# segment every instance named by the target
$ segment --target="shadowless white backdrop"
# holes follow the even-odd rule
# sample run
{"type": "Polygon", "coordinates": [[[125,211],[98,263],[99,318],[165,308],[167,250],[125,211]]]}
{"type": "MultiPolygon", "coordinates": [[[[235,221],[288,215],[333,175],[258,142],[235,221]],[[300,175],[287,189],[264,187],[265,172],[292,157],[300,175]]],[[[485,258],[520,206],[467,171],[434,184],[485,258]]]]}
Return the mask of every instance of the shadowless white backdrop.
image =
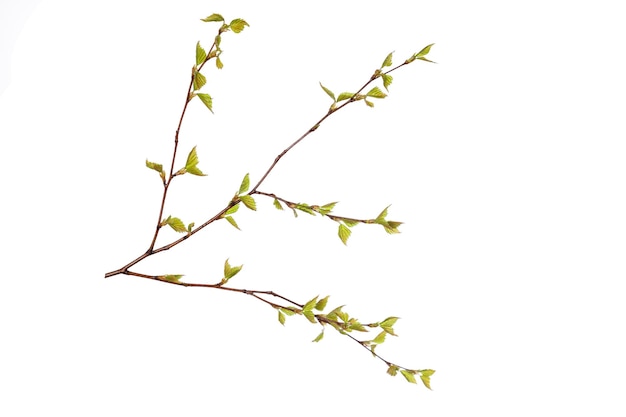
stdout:
{"type": "MultiPolygon", "coordinates": [[[[614,2],[532,2],[460,1],[388,2],[184,1],[41,1],[4,3],[0,111],[3,243],[0,288],[0,415],[189,416],[263,414],[393,415],[411,413],[428,416],[624,415],[624,342],[625,160],[623,23],[614,2]],[[206,91],[214,97],[214,116],[198,101],[192,102],[181,131],[179,167],[195,145],[206,177],[183,176],[173,183],[165,213],[199,225],[227,203],[248,171],[254,184],[280,152],[323,115],[331,103],[318,82],[338,93],[358,89],[392,50],[396,64],[434,41],[429,57],[438,63],[416,62],[395,72],[389,96],[371,109],[358,102],[332,116],[312,135],[285,156],[261,188],[290,200],[318,204],[339,201],[335,213],[360,218],[372,218],[390,203],[389,218],[405,222],[399,235],[388,235],[379,227],[357,225],[347,247],[338,240],[334,221],[274,210],[271,199],[257,198],[258,212],[241,209],[235,216],[242,232],[221,221],[174,249],[139,264],[133,270],[149,274],[180,273],[189,281],[215,282],[221,277],[224,259],[245,267],[231,285],[273,291],[302,302],[316,295],[330,295],[330,307],[341,305],[365,323],[399,315],[398,336],[377,349],[382,356],[410,368],[433,368],[432,391],[386,375],[386,367],[353,342],[329,330],[320,344],[310,343],[320,330],[297,316],[280,325],[275,311],[250,297],[211,290],[178,287],[125,276],[103,279],[105,272],[119,268],[146,250],[156,224],[161,191],[158,175],[145,167],[145,158],[168,165],[198,40],[208,49],[218,25],[199,21],[213,12],[250,22],[244,33],[223,35],[223,70],[208,64],[206,91]]],[[[161,243],[179,237],[165,229],[161,243]]]]}

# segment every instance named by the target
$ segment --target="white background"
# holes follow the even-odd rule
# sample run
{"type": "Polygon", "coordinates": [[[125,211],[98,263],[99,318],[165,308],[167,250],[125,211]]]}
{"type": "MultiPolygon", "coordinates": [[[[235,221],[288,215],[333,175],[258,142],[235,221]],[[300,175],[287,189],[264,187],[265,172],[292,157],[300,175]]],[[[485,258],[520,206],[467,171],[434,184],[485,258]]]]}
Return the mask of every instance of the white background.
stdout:
{"type": "MultiPolygon", "coordinates": [[[[2,2],[2,93],[0,97],[2,260],[0,287],[0,414],[10,416],[57,415],[186,416],[265,414],[288,415],[417,415],[432,416],[624,415],[624,316],[626,228],[625,170],[623,15],[614,2],[500,1],[359,2],[201,1],[2,2]],[[389,219],[405,221],[400,235],[389,236],[378,227],[357,226],[346,248],[337,237],[334,221],[275,211],[269,199],[257,198],[258,213],[242,210],[236,215],[242,233],[220,221],[178,247],[133,268],[143,273],[184,273],[189,281],[216,282],[226,258],[245,267],[232,286],[272,290],[301,302],[330,293],[330,308],[341,304],[366,323],[397,314],[399,338],[389,339],[377,352],[407,367],[436,369],[431,391],[385,374],[385,366],[348,339],[328,330],[321,344],[309,343],[320,331],[300,317],[290,317],[282,328],[274,310],[249,297],[217,291],[177,287],[125,276],[103,279],[104,273],[120,267],[146,250],[154,228],[160,196],[159,177],[143,165],[146,158],[167,165],[198,39],[208,48],[218,26],[198,20],[215,12],[251,23],[244,33],[223,35],[223,71],[208,65],[206,90],[214,97],[215,116],[193,101],[182,128],[179,167],[194,144],[207,177],[184,176],[174,182],[166,212],[199,224],[229,201],[247,171],[255,184],[277,154],[322,116],[330,103],[318,81],[336,92],[356,90],[393,50],[396,64],[434,41],[430,57],[439,64],[416,62],[395,72],[389,97],[370,109],[359,102],[337,113],[281,161],[261,189],[292,200],[320,204],[338,200],[337,214],[369,219],[390,203],[389,219]]],[[[164,231],[164,243],[175,233],[164,231]]]]}

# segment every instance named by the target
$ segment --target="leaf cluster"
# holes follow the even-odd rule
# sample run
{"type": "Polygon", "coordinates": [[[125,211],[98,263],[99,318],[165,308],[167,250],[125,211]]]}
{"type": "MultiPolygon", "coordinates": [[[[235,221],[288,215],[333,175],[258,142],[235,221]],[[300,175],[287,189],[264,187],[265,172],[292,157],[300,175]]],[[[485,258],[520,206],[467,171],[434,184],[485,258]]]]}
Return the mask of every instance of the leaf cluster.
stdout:
{"type": "Polygon", "coordinates": [[[324,315],[323,311],[327,305],[329,296],[320,299],[316,296],[305,303],[302,307],[290,306],[285,307],[279,306],[274,306],[278,311],[278,321],[285,326],[286,316],[302,315],[311,323],[319,323],[322,327],[322,331],[311,341],[318,342],[323,339],[325,326],[329,325],[341,334],[346,335],[360,343],[365,348],[370,351],[372,355],[384,361],[388,366],[387,373],[392,376],[397,375],[398,370],[409,383],[416,383],[415,375],[419,375],[422,383],[430,390],[430,376],[436,371],[429,369],[418,370],[405,368],[385,360],[376,353],[376,347],[384,343],[387,335],[397,336],[393,328],[399,317],[390,317],[378,322],[363,324],[356,318],[351,316],[344,310],[344,306],[339,306],[324,315]],[[380,332],[371,340],[358,340],[349,333],[356,332],[366,333],[372,328],[381,328],[380,332]]]}
{"type": "Polygon", "coordinates": [[[378,224],[382,226],[387,233],[392,234],[400,233],[399,228],[402,222],[386,220],[388,205],[376,218],[370,219],[359,219],[331,214],[338,202],[333,202],[322,205],[311,205],[304,203],[297,203],[288,201],[272,194],[258,193],[274,197],[273,206],[279,210],[284,210],[281,202],[285,204],[288,208],[292,209],[294,216],[298,218],[298,212],[303,212],[313,216],[319,214],[339,223],[338,230],[338,235],[341,241],[346,245],[348,240],[352,233],[351,228],[359,224],[378,224]]]}

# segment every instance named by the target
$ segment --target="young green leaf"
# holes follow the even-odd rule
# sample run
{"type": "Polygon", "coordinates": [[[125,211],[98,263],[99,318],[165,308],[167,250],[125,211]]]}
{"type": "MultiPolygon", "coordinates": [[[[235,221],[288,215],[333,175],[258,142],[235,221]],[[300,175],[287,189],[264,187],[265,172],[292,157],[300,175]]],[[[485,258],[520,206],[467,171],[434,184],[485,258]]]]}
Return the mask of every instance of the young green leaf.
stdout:
{"type": "Polygon", "coordinates": [[[192,230],[195,225],[195,224],[196,223],[192,222],[188,224],[187,228],[187,232],[190,233],[191,233],[192,230]]]}
{"type": "Polygon", "coordinates": [[[354,93],[344,92],[338,96],[336,101],[339,102],[344,100],[351,99],[354,95],[354,93]]]}
{"type": "Polygon", "coordinates": [[[400,371],[401,373],[405,378],[408,382],[416,384],[416,380],[414,374],[410,372],[411,371],[405,369],[401,369],[400,371]]]}
{"type": "Polygon", "coordinates": [[[425,47],[419,52],[414,56],[418,59],[425,57],[428,53],[429,53],[431,48],[434,44],[435,43],[431,44],[430,44],[425,47]]]}
{"type": "Polygon", "coordinates": [[[311,323],[317,323],[314,313],[310,310],[303,310],[302,313],[311,323]]]}
{"type": "Polygon", "coordinates": [[[410,63],[417,59],[429,62],[434,63],[434,62],[424,57],[430,52],[430,48],[435,44],[430,44],[423,48],[420,52],[416,53],[406,60],[405,63],[410,63]]]}
{"type": "Polygon", "coordinates": [[[343,223],[347,226],[349,227],[353,227],[357,225],[359,222],[355,220],[350,219],[342,218],[343,223]]]}
{"type": "Polygon", "coordinates": [[[194,91],[196,91],[202,88],[206,83],[206,77],[201,73],[198,70],[194,69],[194,73],[193,84],[194,91]]]}
{"type": "Polygon", "coordinates": [[[325,308],[327,304],[329,297],[330,296],[327,296],[322,299],[316,302],[315,306],[314,308],[319,311],[323,311],[325,308]]]}
{"type": "Polygon", "coordinates": [[[377,217],[375,221],[377,222],[384,221],[388,213],[388,208],[391,206],[387,206],[377,217]]]}
{"type": "Polygon", "coordinates": [[[387,74],[383,74],[382,76],[384,89],[385,88],[388,92],[388,88],[391,84],[393,80],[393,78],[392,76],[387,74]]]}
{"type": "Polygon", "coordinates": [[[365,104],[369,107],[372,108],[374,107],[374,103],[367,100],[364,100],[365,104]]]}
{"type": "Polygon", "coordinates": [[[320,84],[321,87],[333,100],[335,102],[337,101],[333,92],[321,84],[321,81],[320,84]]]}
{"type": "Polygon", "coordinates": [[[182,233],[187,231],[187,229],[184,224],[179,218],[168,216],[168,218],[164,220],[161,224],[164,225],[169,225],[171,228],[177,232],[182,233]]]}
{"type": "Polygon", "coordinates": [[[354,330],[363,332],[367,332],[368,330],[359,322],[355,319],[352,319],[348,327],[350,330],[354,330]]]}
{"type": "Polygon", "coordinates": [[[337,203],[338,202],[333,202],[324,205],[320,207],[318,211],[323,215],[326,215],[331,213],[337,203]]]}
{"type": "Polygon", "coordinates": [[[428,389],[432,389],[430,385],[430,376],[435,373],[435,370],[432,370],[429,369],[425,370],[421,370],[420,373],[420,377],[423,383],[428,389]]]}
{"type": "Polygon", "coordinates": [[[317,300],[319,296],[317,296],[310,300],[306,303],[305,304],[303,308],[304,311],[311,311],[315,306],[317,302],[317,300]]]}
{"type": "Polygon", "coordinates": [[[280,324],[284,326],[285,322],[285,316],[279,309],[278,311],[278,319],[280,323],[280,324]]]}
{"type": "Polygon", "coordinates": [[[374,357],[376,357],[375,350],[377,346],[378,345],[375,344],[371,345],[370,350],[370,351],[374,357]]]}
{"type": "Polygon", "coordinates": [[[310,208],[310,206],[304,203],[299,203],[295,205],[295,208],[299,210],[309,214],[315,216],[315,211],[310,208]]]}
{"type": "Polygon", "coordinates": [[[229,26],[232,31],[236,33],[239,33],[244,30],[245,26],[249,26],[249,25],[245,20],[241,19],[236,19],[232,20],[229,26]]]}
{"type": "Polygon", "coordinates": [[[232,226],[239,230],[241,230],[232,216],[228,216],[224,217],[232,226]]]}
{"type": "Polygon", "coordinates": [[[387,318],[380,323],[380,326],[384,328],[387,327],[392,327],[396,323],[399,318],[400,317],[393,317],[393,316],[387,318]]]}
{"type": "Polygon", "coordinates": [[[199,168],[196,167],[199,161],[196,150],[196,146],[194,146],[190,152],[187,159],[185,167],[185,171],[193,175],[201,176],[205,176],[199,168]]]}
{"type": "Polygon", "coordinates": [[[224,267],[224,279],[223,277],[222,283],[224,283],[241,271],[243,265],[237,266],[231,266],[229,263],[228,258],[225,262],[224,267]]]}
{"type": "Polygon", "coordinates": [[[216,58],[216,66],[218,69],[222,69],[223,68],[223,64],[219,55],[216,58]]]}
{"type": "Polygon", "coordinates": [[[347,245],[347,241],[352,233],[351,230],[342,223],[340,223],[338,231],[338,235],[343,243],[345,244],[343,245],[347,245]]]}
{"type": "Polygon", "coordinates": [[[404,223],[400,222],[393,221],[389,221],[385,223],[387,224],[383,224],[383,226],[385,230],[388,234],[397,234],[401,232],[398,229],[399,226],[404,223]]]}
{"type": "Polygon", "coordinates": [[[366,95],[369,97],[377,98],[381,99],[386,97],[388,96],[377,87],[373,87],[366,95]]]}
{"type": "Polygon", "coordinates": [[[198,40],[196,47],[196,65],[199,66],[206,60],[206,56],[207,56],[206,52],[201,46],[199,41],[198,40]]]}
{"type": "Polygon", "coordinates": [[[247,208],[251,210],[256,211],[256,203],[253,197],[249,195],[243,195],[245,196],[240,196],[240,199],[247,208]]]}
{"type": "Polygon", "coordinates": [[[160,164],[155,163],[151,162],[146,159],[146,166],[149,168],[158,172],[162,180],[165,182],[165,173],[163,170],[163,166],[160,164]]]}
{"type": "MultiPolygon", "coordinates": [[[[336,314],[339,319],[346,323],[350,320],[348,313],[347,313],[343,311],[338,311],[336,314]]],[[[334,309],[333,311],[335,311],[334,309]]]]}
{"type": "Polygon", "coordinates": [[[334,309],[329,313],[325,316],[329,319],[332,320],[336,320],[338,317],[341,312],[342,314],[342,308],[345,306],[339,306],[334,309]]]}
{"type": "Polygon", "coordinates": [[[170,274],[160,277],[161,278],[167,281],[172,282],[179,282],[179,280],[185,275],[181,275],[170,274]]]}
{"type": "Polygon", "coordinates": [[[385,331],[381,331],[372,341],[372,343],[379,344],[380,344],[384,343],[386,336],[387,333],[385,331]]]}
{"type": "Polygon", "coordinates": [[[296,314],[296,312],[289,308],[280,307],[282,308],[278,309],[288,316],[292,316],[296,314]]]}
{"type": "Polygon", "coordinates": [[[215,14],[215,13],[201,20],[205,22],[223,22],[224,20],[224,18],[219,14],[215,14]]]}
{"type": "Polygon", "coordinates": [[[147,167],[160,173],[163,172],[163,168],[162,164],[159,164],[151,162],[146,159],[146,165],[147,167]]]}
{"type": "Polygon", "coordinates": [[[322,340],[324,335],[324,331],[323,329],[320,333],[312,342],[318,342],[322,340]]]}
{"type": "Polygon", "coordinates": [[[237,204],[229,208],[225,213],[225,215],[228,215],[233,214],[238,211],[239,207],[239,205],[237,204]]]}
{"type": "Polygon", "coordinates": [[[212,99],[210,95],[205,93],[198,93],[197,95],[200,99],[211,112],[213,113],[212,106],[212,99]]]}
{"type": "Polygon", "coordinates": [[[224,276],[226,277],[230,272],[232,268],[230,264],[229,263],[229,259],[226,259],[224,265],[224,276]]]}
{"type": "Polygon", "coordinates": [[[402,222],[392,221],[388,221],[389,228],[398,229],[396,228],[403,224],[402,222]]]}
{"type": "Polygon", "coordinates": [[[246,192],[249,188],[250,183],[249,178],[249,174],[246,174],[243,179],[239,189],[238,195],[239,195],[246,192]]]}
{"type": "Polygon", "coordinates": [[[390,365],[387,371],[388,374],[392,376],[394,376],[396,375],[398,370],[398,366],[394,365],[390,365]]]}
{"type": "Polygon", "coordinates": [[[389,317],[382,322],[381,321],[380,326],[385,332],[395,336],[398,336],[394,333],[393,326],[399,318],[397,317],[389,317]]]}
{"type": "Polygon", "coordinates": [[[393,52],[392,52],[388,54],[383,63],[381,66],[381,69],[385,67],[391,66],[392,64],[392,58],[393,52]]]}
{"type": "Polygon", "coordinates": [[[283,208],[280,202],[278,201],[280,200],[274,199],[273,205],[279,210],[283,210],[283,208]]]}

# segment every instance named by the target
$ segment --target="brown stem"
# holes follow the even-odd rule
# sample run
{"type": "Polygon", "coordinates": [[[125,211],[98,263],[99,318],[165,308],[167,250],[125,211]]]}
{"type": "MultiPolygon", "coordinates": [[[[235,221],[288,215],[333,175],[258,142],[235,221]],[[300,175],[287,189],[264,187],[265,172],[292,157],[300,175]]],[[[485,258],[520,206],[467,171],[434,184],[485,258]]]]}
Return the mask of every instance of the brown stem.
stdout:
{"type": "MultiPolygon", "coordinates": [[[[210,219],[182,237],[172,242],[157,249],[153,249],[161,227],[161,222],[163,214],[165,202],[170,183],[174,177],[174,166],[177,150],[180,128],[185,115],[193,85],[193,73],[187,93],[187,98],[181,114],[175,136],[175,142],[169,178],[165,184],[159,212],[159,217],[154,235],[149,248],[145,253],[121,268],[113,271],[107,272],[105,278],[120,274],[127,273],[129,268],[151,255],[160,252],[167,250],[177,245],[213,222],[221,218],[228,209],[239,203],[239,201],[232,201],[223,209],[210,219]]],[[[256,190],[262,184],[283,156],[304,139],[318,128],[320,124],[324,121],[332,114],[356,100],[357,95],[361,93],[368,85],[381,75],[373,76],[349,99],[333,110],[330,110],[322,117],[307,131],[278,155],[262,177],[248,194],[265,194],[256,190]]],[[[206,59],[198,68],[198,72],[211,57],[211,52],[215,46],[215,41],[210,49],[206,59]]],[[[407,64],[405,62],[385,72],[387,74],[407,64]]],[[[341,217],[328,215],[333,219],[341,219],[341,217]]],[[[344,218],[348,220],[361,221],[357,219],[344,218]]]]}
{"type": "MultiPolygon", "coordinates": [[[[272,193],[268,193],[260,191],[255,191],[254,194],[261,195],[273,198],[277,200],[282,202],[290,208],[295,209],[298,204],[280,197],[272,193]]],[[[369,220],[358,219],[342,216],[334,215],[329,213],[323,215],[335,221],[349,221],[361,223],[372,223],[374,220],[369,220]]],[[[251,191],[250,194],[253,194],[251,191]]]]}
{"type": "Polygon", "coordinates": [[[285,307],[268,301],[265,299],[259,296],[259,294],[275,297],[302,309],[303,305],[270,290],[252,290],[230,287],[225,286],[220,283],[215,284],[193,283],[167,280],[160,276],[144,274],[128,270],[119,273],[144,278],[161,282],[168,284],[177,285],[187,287],[193,287],[210,288],[240,293],[253,296],[269,304],[274,307],[285,307]]]}
{"type": "MultiPolygon", "coordinates": [[[[250,194],[254,194],[267,177],[282,158],[283,156],[299,143],[318,128],[322,122],[326,120],[330,115],[335,113],[347,105],[355,101],[358,94],[359,94],[372,82],[380,76],[372,76],[351,98],[333,110],[330,110],[322,117],[310,128],[301,136],[279,154],[255,186],[251,190],[250,194]]],[[[407,64],[405,62],[384,73],[387,74],[407,64]]]]}
{"type": "MultiPolygon", "coordinates": [[[[150,275],[122,269],[112,272],[116,272],[157,281],[169,284],[187,287],[192,287],[209,288],[240,293],[251,296],[269,305],[273,308],[287,308],[295,306],[301,308],[305,305],[293,301],[288,298],[274,292],[266,290],[249,290],[240,288],[228,287],[218,284],[191,283],[187,282],[173,281],[166,280],[159,276],[150,275]],[[292,305],[287,306],[274,303],[260,296],[261,295],[266,295],[280,299],[292,305]]],[[[365,343],[346,331],[341,333],[347,336],[367,350],[377,358],[383,362],[388,366],[394,365],[402,369],[410,369],[398,365],[387,360],[374,351],[365,343]]],[[[333,325],[339,328],[343,327],[343,323],[329,318],[322,314],[316,314],[315,316],[319,323],[333,325]]]]}
{"type": "MultiPolygon", "coordinates": [[[[164,183],[164,189],[161,202],[158,219],[154,235],[149,248],[148,252],[154,253],[153,250],[155,244],[161,227],[161,222],[163,218],[163,213],[168,189],[174,177],[174,167],[179,141],[179,135],[182,124],[190,100],[195,74],[192,70],[191,78],[187,92],[184,106],[180,116],[177,128],[175,133],[174,146],[169,176],[168,180],[164,183]]],[[[202,69],[206,62],[211,59],[211,53],[216,45],[215,40],[213,44],[210,48],[206,58],[197,69],[196,72],[198,72],[202,69]]]]}

